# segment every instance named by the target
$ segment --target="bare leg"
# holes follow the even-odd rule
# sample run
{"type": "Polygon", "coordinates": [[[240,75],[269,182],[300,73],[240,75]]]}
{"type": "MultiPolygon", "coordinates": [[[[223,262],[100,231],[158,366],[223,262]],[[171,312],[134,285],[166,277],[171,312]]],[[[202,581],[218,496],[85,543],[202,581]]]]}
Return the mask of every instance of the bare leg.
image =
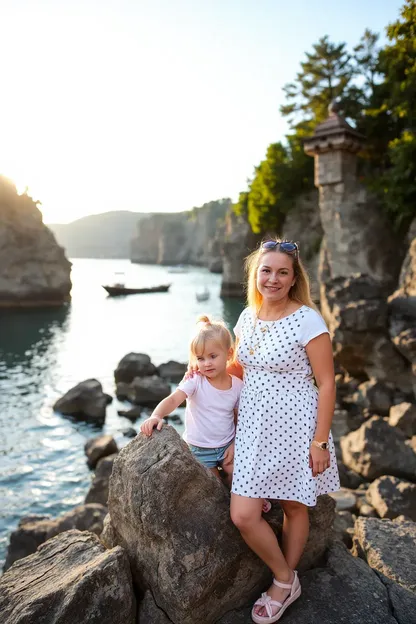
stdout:
{"type": "Polygon", "coordinates": [[[282,540],[282,549],[288,564],[292,569],[296,568],[304,549],[309,535],[309,517],[307,507],[301,503],[293,501],[279,501],[284,511],[284,516],[282,540]]]}
{"type": "Polygon", "coordinates": [[[223,471],[225,475],[224,481],[228,488],[231,489],[232,480],[233,472],[233,463],[227,463],[223,462],[221,466],[223,471]]]}
{"type": "MultiPolygon", "coordinates": [[[[240,496],[231,493],[231,517],[233,522],[239,530],[244,540],[248,545],[268,566],[272,571],[275,578],[282,582],[291,582],[293,578],[293,571],[288,565],[284,556],[280,548],[276,537],[273,531],[269,525],[262,517],[262,511],[263,499],[254,499],[240,496]]],[[[268,592],[272,599],[283,602],[290,591],[272,585],[268,592]]],[[[264,607],[258,607],[257,613],[261,616],[266,614],[264,607]]]]}
{"type": "Polygon", "coordinates": [[[219,473],[219,471],[217,467],[212,467],[214,468],[209,468],[210,472],[212,472],[217,479],[221,481],[221,477],[219,473]]]}

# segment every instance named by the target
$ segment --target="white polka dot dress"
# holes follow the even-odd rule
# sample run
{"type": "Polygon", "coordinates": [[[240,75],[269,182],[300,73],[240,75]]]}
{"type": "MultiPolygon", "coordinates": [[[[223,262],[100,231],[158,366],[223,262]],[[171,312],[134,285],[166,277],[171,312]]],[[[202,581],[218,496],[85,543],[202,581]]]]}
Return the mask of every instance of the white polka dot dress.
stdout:
{"type": "Polygon", "coordinates": [[[236,437],[232,493],[251,498],[267,498],[300,502],[308,506],[315,506],[318,495],[337,491],[340,487],[335,451],[331,435],[329,440],[331,461],[330,467],[323,473],[314,478],[309,463],[309,449],[316,430],[318,394],[312,380],[312,370],[305,348],[309,341],[328,330],[321,316],[311,308],[302,305],[298,310],[276,322],[258,320],[251,340],[256,315],[248,307],[242,312],[234,331],[239,340],[237,357],[244,368],[244,384],[240,399],[236,437]],[[257,345],[252,355],[250,348],[257,345]]]}

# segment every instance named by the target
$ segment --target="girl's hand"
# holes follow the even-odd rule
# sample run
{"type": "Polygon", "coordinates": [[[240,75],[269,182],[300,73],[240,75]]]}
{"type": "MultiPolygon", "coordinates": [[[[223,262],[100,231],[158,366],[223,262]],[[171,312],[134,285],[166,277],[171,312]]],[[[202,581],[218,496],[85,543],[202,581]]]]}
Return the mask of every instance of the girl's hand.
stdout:
{"type": "Polygon", "coordinates": [[[143,422],[140,428],[141,432],[148,437],[152,436],[153,429],[156,427],[159,432],[162,428],[164,423],[163,419],[161,419],[155,416],[151,416],[143,422]]]}
{"type": "Polygon", "coordinates": [[[323,450],[315,446],[311,446],[309,453],[309,465],[312,470],[313,477],[315,477],[319,474],[322,474],[330,465],[330,455],[329,450],[323,450]]]}
{"type": "Polygon", "coordinates": [[[235,444],[233,441],[228,448],[226,450],[224,454],[223,464],[228,465],[232,465],[234,460],[234,452],[235,444]]]}
{"type": "Polygon", "coordinates": [[[188,368],[186,373],[185,374],[183,379],[186,381],[189,379],[194,378],[192,377],[196,374],[200,374],[198,369],[197,366],[192,366],[189,364],[188,363],[188,368]]]}

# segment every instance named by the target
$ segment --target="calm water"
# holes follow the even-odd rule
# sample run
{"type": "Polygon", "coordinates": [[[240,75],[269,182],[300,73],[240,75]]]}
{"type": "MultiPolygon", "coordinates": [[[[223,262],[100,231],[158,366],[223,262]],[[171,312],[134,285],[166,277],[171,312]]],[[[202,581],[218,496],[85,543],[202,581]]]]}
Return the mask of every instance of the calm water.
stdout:
{"type": "Polygon", "coordinates": [[[172,359],[185,362],[187,358],[187,342],[197,316],[207,312],[217,318],[222,318],[232,327],[242,308],[242,302],[221,300],[219,296],[221,277],[195,267],[185,274],[169,274],[165,267],[133,265],[126,260],[101,260],[75,259],[73,263],[72,275],[73,287],[71,304],[60,310],[4,312],[0,313],[0,424],[2,434],[0,444],[0,567],[4,562],[9,535],[22,516],[35,513],[56,516],[83,502],[91,481],[91,474],[86,465],[83,447],[87,439],[102,432],[113,434],[120,446],[127,443],[120,430],[131,425],[130,421],[117,415],[117,410],[129,405],[115,401],[107,409],[106,424],[102,430],[96,430],[90,425],[73,422],[54,413],[51,408],[56,399],[79,381],[93,377],[100,380],[106,392],[114,396],[113,372],[121,358],[130,351],[147,353],[156,365],[172,359]],[[124,272],[126,285],[153,285],[172,282],[169,294],[138,295],[110,300],[99,284],[114,282],[115,272],[124,272]],[[201,304],[196,301],[195,292],[206,284],[211,293],[210,300],[201,304]]]}

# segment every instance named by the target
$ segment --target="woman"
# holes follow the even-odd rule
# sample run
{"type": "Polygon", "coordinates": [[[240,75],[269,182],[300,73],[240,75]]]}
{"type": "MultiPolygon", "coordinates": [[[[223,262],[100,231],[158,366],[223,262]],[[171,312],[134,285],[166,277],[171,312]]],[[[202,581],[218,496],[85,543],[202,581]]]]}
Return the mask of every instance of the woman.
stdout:
{"type": "Polygon", "coordinates": [[[300,260],[298,246],[293,242],[275,240],[265,242],[248,257],[246,265],[248,272],[248,307],[242,312],[235,328],[237,340],[237,360],[244,370],[244,387],[241,395],[235,449],[235,463],[231,499],[231,517],[247,544],[271,569],[274,575],[273,584],[253,606],[252,617],[256,624],[270,624],[279,620],[288,606],[299,597],[301,590],[296,567],[306,544],[309,530],[308,506],[314,506],[318,495],[338,490],[340,486],[333,442],[330,433],[335,401],[335,385],[332,350],[328,329],[312,303],[308,278],[300,260]],[[279,499],[284,514],[282,550],[269,524],[262,518],[262,502],[264,498],[279,499]]]}

